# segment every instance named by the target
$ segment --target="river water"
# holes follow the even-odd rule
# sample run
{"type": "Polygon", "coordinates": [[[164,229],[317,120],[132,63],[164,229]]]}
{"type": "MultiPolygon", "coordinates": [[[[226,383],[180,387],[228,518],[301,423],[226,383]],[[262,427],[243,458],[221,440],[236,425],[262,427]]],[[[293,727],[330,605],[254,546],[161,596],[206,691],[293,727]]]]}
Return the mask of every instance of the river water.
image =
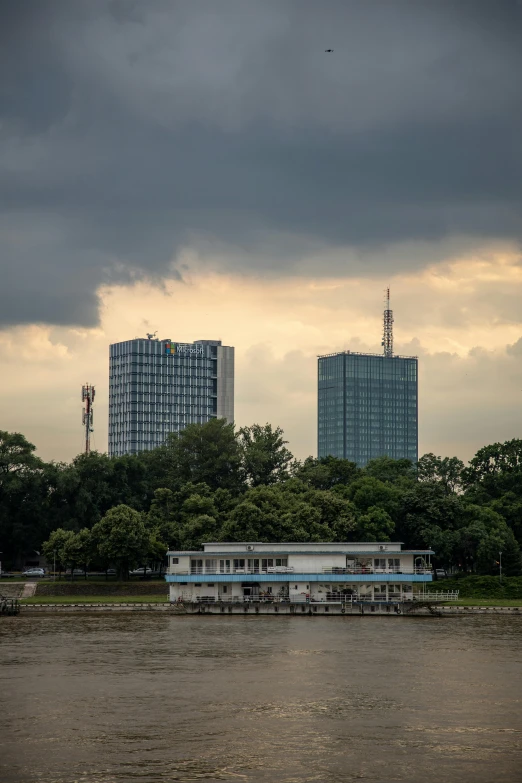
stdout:
{"type": "Polygon", "coordinates": [[[274,617],[174,617],[161,614],[117,614],[0,618],[0,783],[162,783],[173,781],[249,781],[272,783],[350,783],[354,781],[424,783],[514,783],[522,778],[522,619],[484,616],[443,618],[353,617],[312,618],[274,617]]]}

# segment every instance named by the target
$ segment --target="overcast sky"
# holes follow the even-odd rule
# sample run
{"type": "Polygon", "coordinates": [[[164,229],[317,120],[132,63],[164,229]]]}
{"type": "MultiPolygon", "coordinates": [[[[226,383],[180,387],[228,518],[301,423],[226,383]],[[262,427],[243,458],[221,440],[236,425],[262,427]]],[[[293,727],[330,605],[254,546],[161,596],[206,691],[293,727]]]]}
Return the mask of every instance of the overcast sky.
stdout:
{"type": "Polygon", "coordinates": [[[219,338],[236,346],[237,424],[270,421],[283,427],[299,458],[316,451],[316,354],[345,348],[380,351],[382,290],[391,284],[398,349],[421,357],[420,450],[469,457],[484,443],[522,436],[522,4],[516,0],[231,0],[3,0],[0,21],[0,319],[0,428],[25,432],[45,458],[70,459],[81,447],[79,386],[86,381],[97,384],[95,445],[107,448],[108,343],[156,330],[173,339],[219,338]]]}

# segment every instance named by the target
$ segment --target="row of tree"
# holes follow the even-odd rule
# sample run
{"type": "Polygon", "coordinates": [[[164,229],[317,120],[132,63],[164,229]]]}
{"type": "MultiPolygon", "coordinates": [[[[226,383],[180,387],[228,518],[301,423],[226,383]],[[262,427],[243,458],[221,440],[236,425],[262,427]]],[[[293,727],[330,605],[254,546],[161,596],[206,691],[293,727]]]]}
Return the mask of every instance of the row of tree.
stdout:
{"type": "Polygon", "coordinates": [[[141,564],[160,563],[160,570],[164,560],[167,546],[159,537],[159,531],[155,526],[150,526],[146,515],[122,504],[108,511],[106,515],[90,529],[83,528],[77,532],[70,530],[59,528],[52,532],[42,548],[47,561],[59,572],[70,569],[73,579],[75,570],[80,569],[86,574],[88,569],[92,567],[106,571],[111,566],[115,566],[118,579],[127,579],[130,570],[141,564]]]}
{"type": "Polygon", "coordinates": [[[60,565],[115,564],[122,575],[135,565],[154,560],[167,548],[196,548],[208,540],[306,541],[401,540],[410,548],[434,548],[438,564],[484,574],[497,572],[500,550],[505,573],[520,574],[520,546],[522,542],[522,440],[515,440],[482,448],[466,467],[459,459],[424,455],[417,464],[381,457],[361,469],[349,461],[330,457],[295,461],[279,428],[256,425],[236,431],[223,420],[215,419],[204,425],[191,425],[179,434],[172,434],[163,447],[133,456],[113,457],[97,453],[79,456],[68,464],[40,461],[34,448],[21,434],[0,432],[0,544],[8,563],[33,550],[60,553],[60,565]]]}

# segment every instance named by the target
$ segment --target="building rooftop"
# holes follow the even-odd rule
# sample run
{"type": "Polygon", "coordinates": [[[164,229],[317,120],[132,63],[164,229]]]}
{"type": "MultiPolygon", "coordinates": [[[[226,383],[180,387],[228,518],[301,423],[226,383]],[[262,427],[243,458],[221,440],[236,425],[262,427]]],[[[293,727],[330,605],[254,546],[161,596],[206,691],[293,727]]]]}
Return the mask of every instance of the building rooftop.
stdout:
{"type": "Polygon", "coordinates": [[[331,546],[371,546],[402,546],[403,542],[380,541],[380,542],[329,542],[270,542],[248,541],[233,542],[231,541],[223,542],[215,541],[213,542],[203,542],[202,546],[253,546],[272,546],[270,545],[285,546],[314,547],[326,545],[331,546]]]}
{"type": "MultiPolygon", "coordinates": [[[[217,555],[231,557],[244,556],[257,557],[261,556],[302,555],[303,549],[294,549],[290,547],[301,546],[300,544],[289,544],[287,549],[284,544],[277,544],[279,549],[266,549],[250,550],[245,547],[253,545],[243,543],[227,544],[223,543],[223,549],[209,550],[170,550],[166,553],[171,556],[204,556],[209,557],[217,555]],[[244,547],[228,550],[226,546],[244,547]]],[[[431,555],[436,553],[432,549],[404,550],[399,547],[394,547],[389,543],[380,546],[386,546],[386,550],[374,549],[358,549],[350,548],[350,544],[339,545],[343,548],[335,549],[323,549],[324,543],[314,544],[317,548],[313,550],[307,549],[313,555],[330,555],[334,554],[372,556],[380,555],[384,556],[395,555],[431,555]]],[[[276,545],[264,544],[269,547],[276,545]]]]}
{"type": "Polygon", "coordinates": [[[323,355],[318,355],[317,358],[327,358],[344,354],[349,355],[372,357],[383,359],[418,359],[418,356],[408,356],[402,355],[384,356],[384,354],[378,354],[359,352],[352,351],[348,350],[339,351],[323,355]]]}
{"type": "MultiPolygon", "coordinates": [[[[204,555],[208,556],[213,555],[227,556],[248,555],[252,557],[259,556],[260,554],[274,556],[299,554],[303,554],[303,551],[289,550],[264,550],[261,552],[254,552],[246,550],[237,550],[231,551],[221,550],[212,552],[200,550],[169,550],[166,555],[175,556],[199,556],[204,555]]],[[[346,550],[333,552],[330,550],[317,550],[312,554],[323,555],[341,554],[352,555],[374,556],[377,555],[430,555],[435,554],[434,550],[387,550],[383,552],[372,550],[365,551],[361,550],[346,550]]]]}

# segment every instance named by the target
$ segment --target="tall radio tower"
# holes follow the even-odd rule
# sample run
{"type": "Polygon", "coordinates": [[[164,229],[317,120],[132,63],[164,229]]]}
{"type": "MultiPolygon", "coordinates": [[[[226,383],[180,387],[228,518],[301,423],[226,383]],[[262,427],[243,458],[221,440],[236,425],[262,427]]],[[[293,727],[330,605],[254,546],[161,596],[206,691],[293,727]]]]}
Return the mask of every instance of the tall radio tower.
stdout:
{"type": "Polygon", "coordinates": [[[90,453],[90,435],[93,430],[93,406],[95,395],[95,387],[92,385],[86,384],[82,386],[82,400],[85,404],[83,411],[82,423],[83,423],[85,430],[85,452],[86,454],[90,453]]]}
{"type": "Polygon", "coordinates": [[[390,308],[390,290],[388,286],[385,292],[385,305],[383,323],[383,337],[382,344],[385,357],[393,357],[393,312],[390,308]]]}

